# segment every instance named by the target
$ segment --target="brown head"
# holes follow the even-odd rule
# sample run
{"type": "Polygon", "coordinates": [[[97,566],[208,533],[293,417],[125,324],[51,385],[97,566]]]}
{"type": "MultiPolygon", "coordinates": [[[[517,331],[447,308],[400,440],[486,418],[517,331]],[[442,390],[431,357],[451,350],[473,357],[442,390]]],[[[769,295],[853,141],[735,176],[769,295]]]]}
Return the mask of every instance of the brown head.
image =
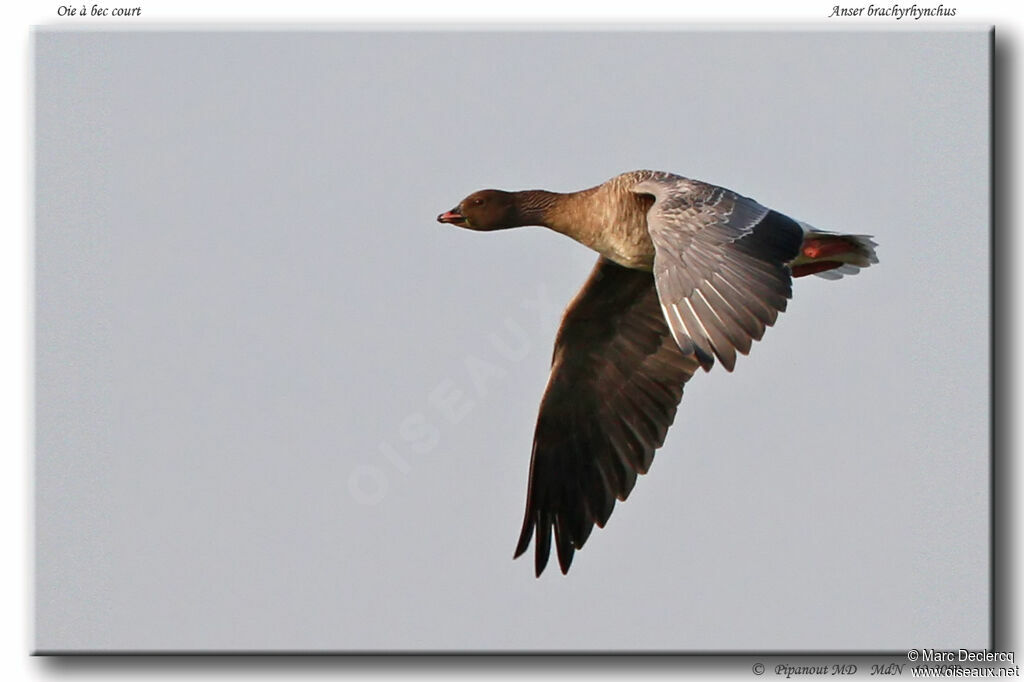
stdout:
{"type": "Polygon", "coordinates": [[[492,231],[528,225],[544,225],[544,212],[552,202],[544,196],[552,193],[536,191],[513,192],[491,189],[486,189],[475,192],[468,196],[453,209],[437,216],[438,222],[451,224],[476,231],[492,231]]]}

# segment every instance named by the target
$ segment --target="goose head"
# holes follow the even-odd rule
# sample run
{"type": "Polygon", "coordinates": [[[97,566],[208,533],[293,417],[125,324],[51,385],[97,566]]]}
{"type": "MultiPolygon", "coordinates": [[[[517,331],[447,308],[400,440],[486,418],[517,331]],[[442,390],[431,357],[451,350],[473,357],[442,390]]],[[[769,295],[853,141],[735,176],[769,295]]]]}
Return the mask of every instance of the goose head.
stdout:
{"type": "Polygon", "coordinates": [[[492,231],[521,226],[519,204],[516,193],[492,189],[486,189],[472,193],[451,210],[441,214],[437,218],[438,222],[451,224],[476,231],[492,231]]]}

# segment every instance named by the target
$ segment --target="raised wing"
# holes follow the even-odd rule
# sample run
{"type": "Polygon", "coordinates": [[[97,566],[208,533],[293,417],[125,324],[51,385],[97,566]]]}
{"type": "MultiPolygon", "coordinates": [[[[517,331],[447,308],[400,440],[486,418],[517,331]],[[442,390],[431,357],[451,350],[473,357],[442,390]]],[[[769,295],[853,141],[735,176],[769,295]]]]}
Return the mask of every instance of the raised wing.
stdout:
{"type": "Polygon", "coordinates": [[[805,233],[797,222],[730,190],[669,174],[656,173],[632,187],[634,193],[651,195],[656,199],[647,214],[648,229],[655,247],[654,275],[663,313],[682,352],[697,359],[705,370],[709,370],[716,356],[729,372],[734,368],[737,352],[748,354],[752,341],[761,339],[766,327],[773,324],[791,296],[791,275],[788,263],[798,255],[805,233]]]}
{"type": "Polygon", "coordinates": [[[639,474],[646,473],[673,420],[685,383],[697,369],[697,360],[680,352],[661,312],[652,274],[625,268],[600,257],[589,278],[565,312],[555,344],[552,368],[540,409],[534,439],[525,517],[515,557],[524,554],[536,530],[535,570],[538,577],[549,559],[552,530],[561,571],[567,573],[575,551],[584,545],[595,523],[603,528],[617,500],[626,500],[639,474]]]}

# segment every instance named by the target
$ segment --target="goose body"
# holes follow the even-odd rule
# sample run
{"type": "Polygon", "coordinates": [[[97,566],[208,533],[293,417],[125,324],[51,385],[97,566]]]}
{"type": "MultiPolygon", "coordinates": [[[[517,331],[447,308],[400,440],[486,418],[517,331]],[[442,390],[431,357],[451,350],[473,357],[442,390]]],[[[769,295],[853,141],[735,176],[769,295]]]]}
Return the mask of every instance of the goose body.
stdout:
{"type": "Polygon", "coordinates": [[[556,340],[550,376],[542,401],[535,431],[526,512],[515,557],[524,553],[536,533],[535,572],[538,577],[548,562],[553,534],[560,567],[566,574],[576,551],[582,548],[594,525],[604,527],[617,500],[626,500],[639,474],[646,473],[672,422],[686,382],[700,367],[709,372],[716,359],[731,372],[738,354],[745,354],[786,307],[793,277],[816,274],[832,280],[875,263],[874,243],[869,237],[819,231],[727,189],[666,172],[640,170],[621,174],[597,186],[577,192],[479,190],[437,220],[480,232],[529,225],[542,225],[572,238],[600,254],[592,274],[566,310],[556,340]]]}

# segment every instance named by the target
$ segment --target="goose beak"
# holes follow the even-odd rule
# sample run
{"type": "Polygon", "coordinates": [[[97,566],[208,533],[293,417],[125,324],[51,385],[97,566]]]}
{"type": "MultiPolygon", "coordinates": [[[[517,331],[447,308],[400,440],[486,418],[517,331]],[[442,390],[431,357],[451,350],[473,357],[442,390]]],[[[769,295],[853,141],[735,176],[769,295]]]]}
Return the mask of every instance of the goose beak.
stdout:
{"type": "Polygon", "coordinates": [[[437,216],[437,221],[441,223],[447,223],[459,226],[466,224],[466,219],[456,208],[445,212],[437,216]]]}

